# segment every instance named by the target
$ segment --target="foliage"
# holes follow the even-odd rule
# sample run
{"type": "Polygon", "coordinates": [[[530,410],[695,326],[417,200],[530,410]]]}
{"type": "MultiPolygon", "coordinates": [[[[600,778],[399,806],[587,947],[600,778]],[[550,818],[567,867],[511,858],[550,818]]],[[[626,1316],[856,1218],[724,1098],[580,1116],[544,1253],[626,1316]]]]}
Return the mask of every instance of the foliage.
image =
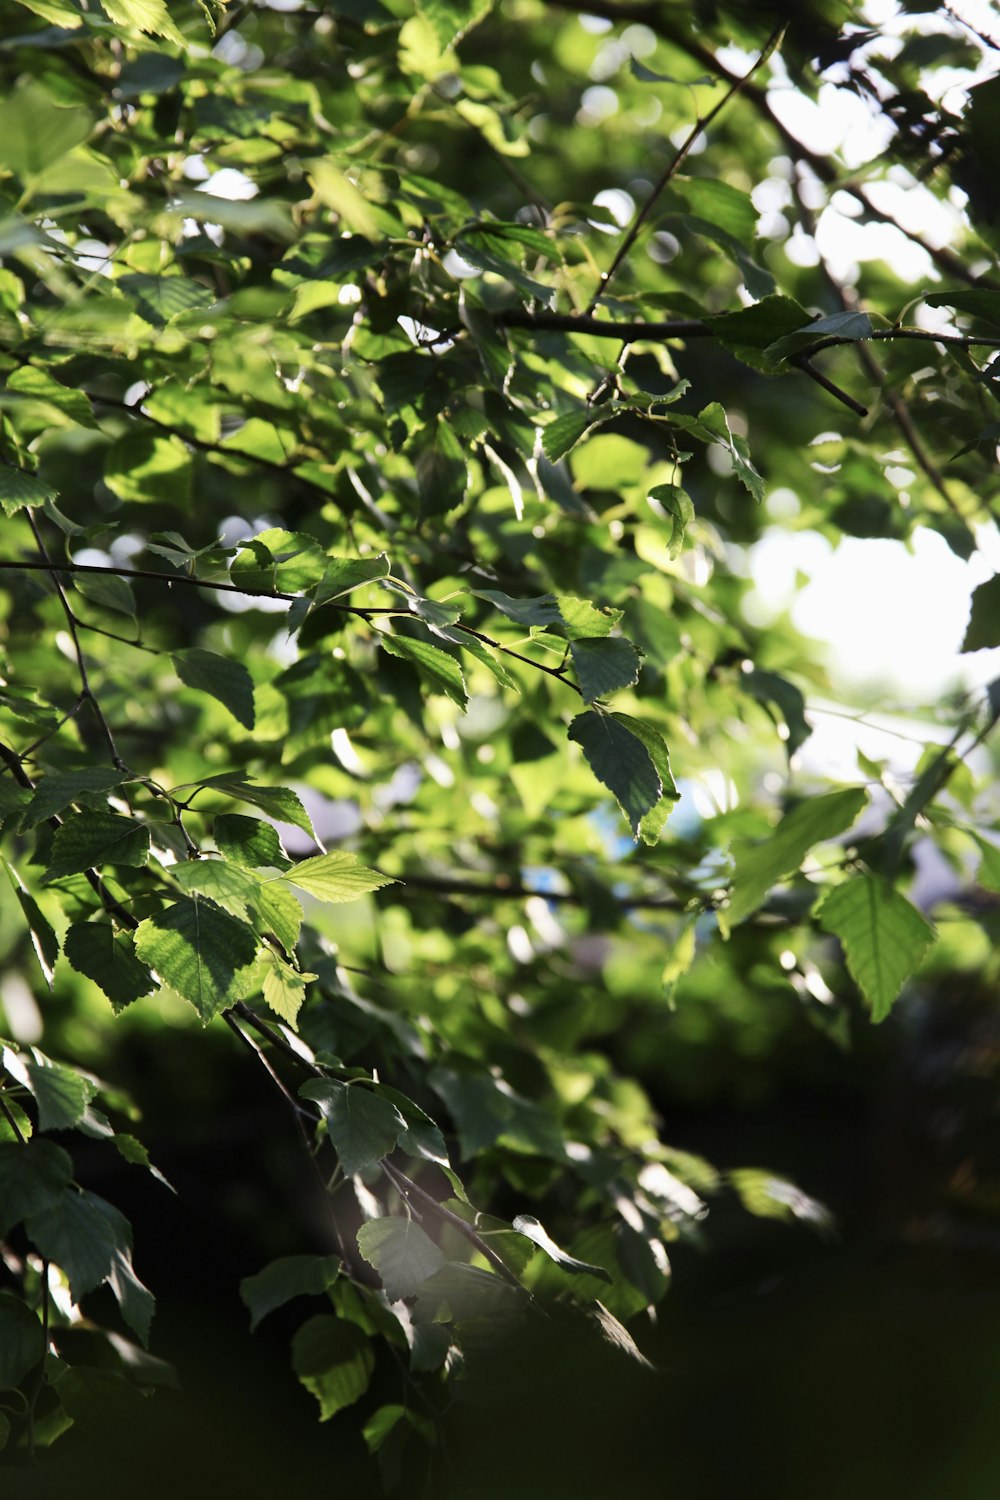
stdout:
{"type": "MultiPolygon", "coordinates": [[[[856,774],[836,779],[803,760],[828,676],[786,614],[754,624],[747,553],[773,521],[832,540],[938,531],[960,557],[974,554],[996,493],[997,224],[991,174],[1000,82],[975,81],[964,112],[939,100],[935,71],[979,68],[990,43],[937,8],[907,4],[891,38],[871,33],[849,0],[799,6],[542,4],[535,0],[340,0],[313,10],[136,0],[23,0],[6,8],[0,45],[0,454],[2,961],[38,994],[50,1055],[10,1017],[0,1076],[0,1440],[22,1457],[170,1374],[146,1352],[155,1302],[133,1267],[131,1226],[76,1165],[96,1140],[163,1179],[128,1128],[143,1103],[99,1075],[117,1029],[227,1027],[281,1093],[330,1209],[328,1241],[312,1235],[241,1284],[252,1322],[306,1297],[289,1359],[324,1420],[351,1406],[391,1487],[405,1451],[435,1456],[437,1422],[485,1337],[555,1318],[641,1363],[642,1314],[667,1292],[670,1243],[698,1235],[713,1198],[728,1193],[762,1216],[825,1221],[807,1194],[751,1165],[725,1175],[673,1148],[619,1038],[655,1035],[683,1060],[687,1017],[752,1019],[760,995],[797,1007],[841,1040],[859,999],[880,1022],[913,976],[953,963],[963,933],[996,932],[994,904],[964,899],[973,855],[996,890],[995,812],[980,786],[1000,689],[920,710],[927,747],[908,790],[860,751],[856,774]],[[801,253],[828,198],[921,247],[927,276],[915,287],[875,260],[842,285],[819,257],[801,253]],[[805,99],[855,96],[889,129],[885,153],[859,167],[797,141],[780,106],[782,82],[805,99]],[[956,876],[947,946],[914,904],[914,849],[934,844],[956,876]],[[68,1336],[106,1284],[130,1337],[109,1324],[97,1363],[75,1361],[68,1336]],[[899,183],[949,216],[951,239],[923,237],[883,207],[899,183]]],[[[966,650],[1000,645],[997,579],[976,589],[966,650]]]]}

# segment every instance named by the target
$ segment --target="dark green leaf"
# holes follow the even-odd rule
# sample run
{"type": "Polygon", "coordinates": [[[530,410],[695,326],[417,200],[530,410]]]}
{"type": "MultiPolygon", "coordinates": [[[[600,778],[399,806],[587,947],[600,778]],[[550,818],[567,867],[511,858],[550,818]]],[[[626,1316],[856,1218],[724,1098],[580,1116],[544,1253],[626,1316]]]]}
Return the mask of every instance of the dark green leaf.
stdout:
{"type": "Polygon", "coordinates": [[[448,652],[427,642],[400,635],[392,635],[381,631],[379,638],[380,645],[390,654],[413,662],[430,686],[431,690],[447,696],[464,708],[468,700],[464,679],[460,665],[448,652]]]}
{"type": "Polygon", "coordinates": [[[218,701],[248,730],[254,727],[254,684],[249,672],[242,663],[199,648],[191,648],[173,653],[172,659],[179,677],[189,687],[208,694],[218,701]]]}
{"type": "Polygon", "coordinates": [[[136,1000],[156,990],[156,982],[148,967],[136,957],[134,937],[130,932],[116,933],[109,921],[74,922],[65,933],[63,952],[73,968],[97,984],[109,999],[116,1014],[136,1000]]]}
{"type": "Polygon", "coordinates": [[[346,1084],[333,1080],[310,1080],[301,1086],[300,1095],[318,1104],[326,1122],[328,1133],[346,1175],[351,1175],[373,1165],[394,1148],[400,1136],[407,1127],[407,1122],[393,1104],[362,1084],[346,1084]]]}
{"type": "Polygon", "coordinates": [[[50,1140],[36,1137],[24,1143],[7,1140],[0,1141],[0,1236],[5,1236],[13,1226],[29,1215],[55,1205],[69,1184],[72,1174],[72,1161],[67,1152],[50,1140]]]}
{"type": "Polygon", "coordinates": [[[320,1420],[325,1421],[360,1398],[368,1387],[374,1367],[374,1352],[368,1338],[356,1325],[329,1315],[317,1315],[306,1322],[297,1332],[292,1342],[292,1365],[299,1380],[316,1398],[320,1406],[320,1420]]]}
{"type": "Polygon", "coordinates": [[[412,1219],[389,1216],[373,1220],[363,1225],[358,1232],[358,1244],[362,1254],[378,1273],[390,1302],[412,1296],[425,1281],[445,1264],[445,1258],[440,1249],[412,1219]]]}
{"type": "Polygon", "coordinates": [[[232,862],[251,868],[272,867],[286,870],[289,862],[283,850],[277,830],[270,824],[248,816],[236,814],[221,814],[214,820],[213,833],[220,852],[232,862]]]}
{"type": "Polygon", "coordinates": [[[267,1314],[298,1296],[323,1294],[333,1285],[340,1273],[340,1263],[336,1256],[292,1255],[273,1260],[256,1275],[244,1278],[240,1284],[240,1296],[251,1315],[251,1332],[267,1314]]]}
{"type": "Polygon", "coordinates": [[[115,1226],[104,1210],[108,1206],[94,1194],[82,1191],[67,1190],[56,1203],[30,1215],[26,1220],[26,1231],[39,1252],[64,1270],[69,1280],[71,1294],[75,1302],[106,1279],[111,1272],[116,1252],[121,1247],[115,1226]]]}
{"type": "Polygon", "coordinates": [[[811,849],[849,828],[867,804],[868,798],[865,788],[855,787],[807,798],[781,820],[764,841],[738,844],[734,850],[735,870],[727,919],[734,926],[756,910],[776,883],[797,871],[811,849]]]}
{"type": "Polygon", "coordinates": [[[571,641],[570,652],[584,700],[588,704],[620,689],[634,685],[638,678],[640,663],[640,654],[632,643],[622,638],[589,639],[583,638],[571,641]]]}
{"type": "Polygon", "coordinates": [[[634,837],[638,838],[642,820],[658,803],[663,792],[663,785],[650,752],[640,739],[611,715],[590,711],[576,717],[569,726],[569,738],[580,744],[595,776],[612,791],[630,824],[634,837]]]}
{"type": "Polygon", "coordinates": [[[0,1392],[13,1391],[45,1359],[46,1343],[41,1321],[19,1297],[5,1291],[0,1293],[0,1392]]]}
{"type": "Polygon", "coordinates": [[[964,653],[1000,646],[1000,573],[974,589],[972,596],[970,617],[961,649],[964,653]]]}
{"type": "Polygon", "coordinates": [[[56,832],[52,844],[52,853],[44,879],[50,881],[105,864],[141,867],[147,862],[149,847],[149,827],[132,818],[110,813],[80,813],[67,819],[56,832]]]}
{"type": "Polygon", "coordinates": [[[594,1276],[608,1283],[613,1282],[610,1273],[603,1267],[576,1259],[560,1248],[550,1237],[542,1224],[532,1215],[517,1215],[512,1222],[514,1230],[525,1236],[543,1250],[548,1257],[564,1270],[572,1274],[586,1274],[594,1276]]]}

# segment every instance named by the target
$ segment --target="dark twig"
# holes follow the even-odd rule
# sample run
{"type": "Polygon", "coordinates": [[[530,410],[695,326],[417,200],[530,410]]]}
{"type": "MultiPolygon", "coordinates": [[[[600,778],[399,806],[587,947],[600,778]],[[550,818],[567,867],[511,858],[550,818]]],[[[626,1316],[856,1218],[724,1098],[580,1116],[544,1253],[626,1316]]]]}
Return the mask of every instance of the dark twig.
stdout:
{"type": "Polygon", "coordinates": [[[773,31],[755,62],[744,76],[733,81],[726,93],[704,116],[697,119],[691,130],[664,169],[623,238],[607,271],[601,273],[600,282],[586,309],[586,315],[591,315],[633,247],[640,231],[662,193],[683,164],[697,139],[740,92],[754,75],[767,61],[780,43],[784,30],[783,25],[773,31]]]}
{"type": "Polygon", "coordinates": [[[60,602],[68,627],[77,664],[81,690],[81,699],[88,703],[97,721],[107,745],[111,760],[116,769],[124,772],[128,769],[119,754],[109,725],[90,683],[85,660],[77,629],[77,623],[32,511],[28,509],[25,513],[43,564],[50,577],[60,602]]]}

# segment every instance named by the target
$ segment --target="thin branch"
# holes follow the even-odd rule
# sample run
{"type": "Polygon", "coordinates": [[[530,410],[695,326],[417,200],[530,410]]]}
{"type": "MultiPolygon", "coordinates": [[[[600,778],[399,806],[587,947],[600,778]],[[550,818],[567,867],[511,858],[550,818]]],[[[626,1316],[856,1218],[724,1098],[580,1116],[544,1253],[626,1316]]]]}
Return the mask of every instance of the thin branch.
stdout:
{"type": "Polygon", "coordinates": [[[24,511],[44,567],[48,572],[60,602],[68,627],[77,664],[81,690],[81,698],[89,704],[105,739],[112,762],[116,769],[124,771],[128,769],[118,752],[112,732],[89,681],[84,655],[79,638],[76,619],[48,552],[31,508],[24,511]]]}
{"type": "Polygon", "coordinates": [[[663,171],[626,233],[607,271],[601,273],[600,282],[586,309],[586,314],[592,314],[613,278],[631,251],[641,229],[662,193],[683,164],[700,134],[705,131],[767,61],[781,41],[785,29],[783,25],[772,32],[759,56],[745,75],[733,81],[727,92],[704,117],[699,117],[689,133],[663,171]]]}
{"type": "Polygon", "coordinates": [[[275,590],[256,589],[200,578],[186,574],[173,575],[150,569],[138,569],[109,565],[82,564],[74,562],[61,563],[52,559],[43,563],[28,559],[20,560],[2,559],[0,563],[0,570],[25,571],[43,571],[51,573],[111,575],[126,578],[146,579],[171,585],[178,584],[216,591],[294,602],[300,596],[275,590]]]}
{"type": "MultiPolygon", "coordinates": [[[[519,880],[503,878],[492,881],[475,881],[462,877],[436,876],[421,872],[403,871],[399,878],[406,887],[422,890],[437,894],[477,897],[491,900],[504,899],[527,899],[535,897],[561,905],[587,906],[587,899],[572,891],[551,891],[530,886],[519,880]]],[[[682,912],[688,910],[689,902],[673,895],[655,895],[615,896],[608,892],[606,898],[621,910],[658,910],[682,912]]]]}
{"type": "Polygon", "coordinates": [[[383,1172],[406,1199],[414,1199],[453,1227],[466,1238],[506,1282],[521,1291],[525,1291],[517,1277],[491,1248],[473,1226],[449,1209],[383,1157],[379,1163],[383,1172]]]}
{"type": "MultiPolygon", "coordinates": [[[[974,274],[958,255],[945,246],[935,246],[916,231],[908,229],[874,204],[864,191],[865,185],[842,179],[837,167],[826,157],[806,145],[781,121],[773,107],[767,90],[752,82],[743,86],[742,94],[769,123],[792,156],[806,165],[826,187],[846,192],[860,204],[869,218],[895,228],[926,253],[944,276],[957,279],[972,287],[997,289],[997,282],[974,274]]],[[[557,8],[579,14],[590,14],[618,23],[636,22],[645,25],[657,35],[727,82],[736,82],[739,77],[722,64],[710,48],[670,26],[662,5],[656,0],[635,0],[620,4],[612,0],[549,0],[557,8]]]]}
{"type": "Polygon", "coordinates": [[[846,406],[859,417],[864,418],[868,413],[868,409],[814,366],[810,359],[805,355],[795,361],[796,366],[825,390],[846,406]]]}

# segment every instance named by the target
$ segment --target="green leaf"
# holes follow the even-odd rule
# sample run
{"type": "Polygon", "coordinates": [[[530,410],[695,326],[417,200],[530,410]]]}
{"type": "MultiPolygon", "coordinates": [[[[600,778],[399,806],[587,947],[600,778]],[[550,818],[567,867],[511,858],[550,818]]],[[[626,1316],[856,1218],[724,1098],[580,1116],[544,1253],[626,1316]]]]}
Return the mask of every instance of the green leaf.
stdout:
{"type": "Polygon", "coordinates": [[[194,309],[209,307],[215,300],[215,294],[208,288],[182,275],[154,275],[139,273],[119,277],[115,285],[136,308],[139,314],[154,327],[163,328],[175,317],[194,309]]]}
{"type": "Polygon", "coordinates": [[[475,596],[486,600],[508,618],[521,625],[544,627],[561,624],[562,618],[559,601],[551,594],[525,599],[515,599],[501,592],[490,590],[473,590],[475,596]]]}
{"type": "Polygon", "coordinates": [[[407,1127],[407,1122],[393,1104],[362,1084],[346,1084],[333,1080],[308,1080],[300,1089],[300,1095],[318,1104],[326,1123],[328,1133],[345,1174],[352,1175],[373,1165],[394,1148],[400,1136],[407,1127]]]}
{"type": "Polygon", "coordinates": [[[713,439],[728,452],[736,475],[758,504],[762,503],[764,496],[764,481],[752,463],[746,441],[742,436],[731,431],[726,413],[720,403],[712,402],[698,414],[698,425],[713,439]]]}
{"type": "Polygon", "coordinates": [[[8,517],[27,507],[38,507],[58,498],[59,491],[38,479],[35,475],[0,461],[0,505],[8,517]]]}
{"type": "Polygon", "coordinates": [[[190,648],[172,653],[172,660],[179,677],[188,687],[208,694],[218,701],[247,729],[254,729],[254,681],[245,666],[241,663],[200,648],[190,648]]]}
{"type": "Polygon", "coordinates": [[[191,454],[179,437],[165,436],[138,425],[129,429],[106,450],[104,466],[104,483],[123,501],[159,503],[173,507],[187,504],[191,494],[191,454]]]}
{"type": "Polygon", "coordinates": [[[794,333],[810,321],[808,312],[793,298],[782,295],[769,295],[750,306],[733,312],[705,319],[721,345],[746,363],[766,371],[773,371],[781,361],[767,352],[782,339],[794,333]]]}
{"type": "Polygon", "coordinates": [[[22,82],[20,87],[8,90],[6,97],[0,101],[0,161],[9,166],[27,186],[48,167],[61,159],[88,137],[95,122],[89,112],[76,106],[63,107],[38,84],[32,80],[22,82]]]}
{"type": "Polygon", "coordinates": [[[272,867],[285,870],[289,862],[283,850],[278,832],[271,824],[248,816],[236,814],[221,814],[214,820],[213,833],[220,852],[231,862],[251,868],[272,867]]]}
{"type": "Polygon", "coordinates": [[[150,1328],[155,1309],[155,1297],[136,1275],[132,1262],[130,1251],[119,1244],[112,1257],[111,1267],[107,1279],[125,1321],[139,1339],[144,1348],[148,1348],[150,1328]]]}
{"type": "Polygon", "coordinates": [[[422,516],[440,516],[460,505],[464,499],[468,481],[468,475],[465,452],[458,438],[446,420],[438,419],[422,433],[414,448],[417,486],[422,516]]]}
{"type": "Polygon", "coordinates": [[[84,813],[69,818],[57,829],[53,839],[51,857],[43,879],[48,882],[106,864],[140,867],[144,865],[148,857],[150,835],[148,826],[132,818],[110,813],[84,813]]]}
{"type": "Polygon", "coordinates": [[[907,978],[916,970],[928,948],[937,940],[935,931],[908,900],[886,882],[869,874],[857,874],[835,887],[817,909],[816,916],[823,929],[840,939],[849,969],[871,1010],[874,1023],[885,1019],[907,978]]]}
{"type": "Polygon", "coordinates": [[[368,1388],[374,1367],[374,1352],[367,1336],[354,1324],[322,1313],[310,1319],[297,1331],[292,1342],[292,1363],[296,1374],[305,1388],[315,1396],[320,1406],[320,1420],[325,1421],[360,1398],[368,1388]]]}
{"type": "Polygon", "coordinates": [[[394,878],[385,876],[362,865],[356,855],[342,851],[313,857],[298,862],[280,878],[306,891],[320,901],[338,903],[354,900],[364,894],[397,882],[394,878]]]}
{"type": "Polygon", "coordinates": [[[67,1275],[73,1300],[77,1302],[107,1278],[111,1271],[119,1241],[114,1225],[104,1210],[109,1207],[94,1194],[84,1191],[67,1190],[57,1202],[29,1216],[25,1222],[26,1231],[40,1254],[59,1265],[67,1275]]]}
{"type": "Polygon", "coordinates": [[[67,1152],[50,1140],[35,1137],[25,1143],[6,1140],[0,1141],[0,1236],[5,1236],[13,1226],[32,1214],[54,1206],[68,1186],[72,1176],[72,1161],[67,1152]]]}
{"type": "Polygon", "coordinates": [[[97,985],[111,1002],[114,1013],[118,1014],[136,1000],[153,992],[158,987],[149,968],[136,957],[134,937],[130,932],[116,933],[110,922],[98,921],[73,923],[65,934],[63,952],[70,965],[97,985]]]}
{"type": "Polygon", "coordinates": [[[527,298],[535,298],[547,305],[554,301],[555,289],[539,282],[525,273],[511,257],[516,251],[516,240],[491,228],[470,228],[459,235],[455,242],[455,248],[460,256],[478,269],[497,275],[510,282],[527,298]]]}
{"type": "Polygon", "coordinates": [[[1000,328],[1000,293],[995,290],[966,288],[932,293],[923,296],[922,300],[930,307],[950,307],[957,311],[979,319],[996,328],[1000,328]]]}
{"type": "Polygon", "coordinates": [[[55,1062],[33,1048],[32,1057],[25,1056],[19,1060],[23,1063],[24,1079],[37,1104],[39,1129],[43,1131],[68,1129],[74,1127],[83,1119],[89,1103],[97,1093],[97,1085],[66,1065],[55,1062]]]}
{"type": "Polygon", "coordinates": [[[298,593],[320,583],[328,566],[328,560],[317,540],[307,533],[291,532],[281,528],[268,528],[242,543],[242,548],[231,565],[230,576],[233,583],[250,591],[298,593]]]}
{"type": "Polygon", "coordinates": [[[740,842],[734,848],[735,868],[727,917],[730,924],[735,925],[757,910],[774,884],[797,871],[808,852],[818,844],[832,838],[851,826],[869,800],[865,788],[856,787],[808,798],[782,819],[763,842],[740,842]]]}
{"type": "Polygon", "coordinates": [[[336,1256],[292,1255],[279,1258],[271,1262],[255,1275],[244,1278],[240,1283],[240,1298],[251,1314],[251,1333],[266,1315],[298,1296],[322,1295],[334,1284],[340,1273],[340,1262],[336,1256]]]}
{"type": "Polygon", "coordinates": [[[74,581],[77,591],[88,603],[102,609],[121,614],[134,620],[137,614],[136,600],[131,587],[125,580],[114,575],[96,575],[77,574],[74,581]]]}
{"type": "Polygon", "coordinates": [[[317,606],[350,593],[355,589],[388,576],[390,571],[389,558],[384,552],[374,557],[354,559],[346,558],[330,558],[327,562],[326,570],[314,589],[313,602],[317,606]]]}
{"type": "Polygon", "coordinates": [[[0,1392],[13,1391],[44,1359],[46,1351],[46,1340],[40,1320],[20,1298],[9,1292],[0,1292],[0,1392]]]}
{"type": "Polygon", "coordinates": [[[545,457],[554,464],[567,454],[585,434],[608,419],[612,413],[602,413],[600,409],[582,408],[561,415],[544,428],[542,434],[542,446],[545,457]]]}
{"type": "Polygon", "coordinates": [[[695,519],[694,505],[686,491],[675,484],[656,486],[649,491],[648,499],[656,504],[669,520],[671,529],[667,544],[670,557],[676,557],[682,549],[687,529],[695,519]]]}
{"type": "Polygon", "coordinates": [[[569,738],[580,744],[594,774],[615,796],[632,829],[633,837],[638,839],[641,822],[658,803],[663,793],[663,783],[647,745],[613,715],[589,711],[576,717],[569,726],[569,738]]]}
{"type": "Polygon", "coordinates": [[[157,1180],[172,1192],[176,1192],[172,1185],[164,1175],[151,1161],[146,1147],[134,1136],[126,1132],[115,1132],[112,1143],[124,1160],[130,1164],[142,1166],[157,1180]]]}
{"type": "Polygon", "coordinates": [[[239,867],[219,859],[190,860],[172,868],[173,877],[186,894],[207,896],[231,915],[245,921],[251,921],[255,903],[259,898],[262,887],[259,877],[239,867]]]}
{"type": "Polygon", "coordinates": [[[23,884],[16,872],[7,862],[3,861],[27,927],[34,952],[46,983],[51,990],[55,963],[59,954],[59,941],[53,928],[33,897],[23,884]]]}
{"type": "Polygon", "coordinates": [[[48,818],[63,812],[66,807],[85,798],[110,792],[130,777],[125,773],[97,766],[86,766],[71,771],[55,772],[47,775],[39,780],[30,803],[23,817],[23,828],[29,830],[48,818]]]}
{"type": "Polygon", "coordinates": [[[273,685],[286,698],[288,710],[287,750],[296,753],[316,745],[329,746],[329,736],[337,728],[352,729],[364,723],[370,713],[370,696],[362,678],[347,662],[309,652],[276,678],[273,685]]]}
{"type": "Polygon", "coordinates": [[[464,709],[468,698],[460,665],[449,653],[427,642],[404,636],[380,632],[379,644],[390,654],[413,662],[429,684],[431,690],[449,697],[464,709]]]}
{"type": "Polygon", "coordinates": [[[1000,892],[1000,847],[973,832],[972,836],[980,851],[981,859],[977,874],[977,883],[988,890],[1000,892]]]}
{"type": "Polygon", "coordinates": [[[137,954],[170,986],[193,1005],[206,1023],[223,1007],[243,997],[252,971],[257,945],[253,930],[198,895],[184,898],[139,924],[135,937],[137,954]]]}
{"type": "Polygon", "coordinates": [[[101,0],[102,7],[111,20],[121,25],[164,38],[184,46],[185,39],[171,18],[167,9],[166,0],[101,0]]]}
{"type": "Polygon", "coordinates": [[[608,1283],[612,1283],[613,1278],[604,1267],[579,1260],[562,1250],[551,1238],[541,1223],[532,1215],[517,1215],[513,1221],[513,1228],[516,1232],[525,1236],[545,1252],[547,1256],[565,1271],[574,1274],[586,1274],[594,1276],[608,1283]]]}
{"type": "Polygon", "coordinates": [[[310,819],[297,793],[286,787],[264,787],[243,779],[236,773],[225,773],[176,787],[174,791],[183,791],[193,787],[202,787],[224,793],[235,799],[257,806],[269,817],[292,824],[302,829],[311,837],[315,839],[315,833],[310,819]]]}
{"type": "Polygon", "coordinates": [[[961,648],[961,652],[971,652],[1000,646],[1000,573],[975,588],[972,594],[970,618],[961,648]]]}
{"type": "Polygon", "coordinates": [[[818,318],[796,331],[786,334],[765,348],[764,353],[774,363],[791,359],[813,345],[829,338],[854,341],[862,340],[870,337],[873,331],[871,319],[867,313],[848,311],[818,318]]]}
{"type": "Polygon", "coordinates": [[[305,998],[307,982],[316,978],[316,974],[300,972],[285,961],[272,949],[266,948],[260,958],[263,966],[262,991],[264,998],[270,1009],[293,1028],[297,1029],[297,1015],[305,998]]]}
{"type": "Polygon", "coordinates": [[[650,1362],[641,1352],[632,1336],[627,1329],[599,1300],[588,1311],[588,1316],[606,1343],[619,1352],[646,1368],[652,1368],[650,1362]]]}
{"type": "Polygon", "coordinates": [[[805,700],[800,690],[780,674],[754,667],[750,672],[743,673],[740,678],[740,686],[765,707],[772,720],[784,726],[787,733],[784,741],[787,755],[790,760],[812,732],[812,727],[805,716],[805,700]],[[779,719],[774,712],[775,708],[778,712],[779,719]]]}
{"type": "Polygon", "coordinates": [[[412,1296],[426,1280],[445,1265],[445,1257],[439,1248],[412,1219],[388,1216],[369,1221],[358,1230],[357,1239],[361,1253],[379,1274],[388,1300],[393,1302],[412,1296]]]}
{"type": "Polygon", "coordinates": [[[630,641],[623,638],[588,639],[583,638],[571,641],[570,652],[585,702],[589,704],[606,695],[634,684],[638,678],[640,663],[640,654],[630,641]]]}

